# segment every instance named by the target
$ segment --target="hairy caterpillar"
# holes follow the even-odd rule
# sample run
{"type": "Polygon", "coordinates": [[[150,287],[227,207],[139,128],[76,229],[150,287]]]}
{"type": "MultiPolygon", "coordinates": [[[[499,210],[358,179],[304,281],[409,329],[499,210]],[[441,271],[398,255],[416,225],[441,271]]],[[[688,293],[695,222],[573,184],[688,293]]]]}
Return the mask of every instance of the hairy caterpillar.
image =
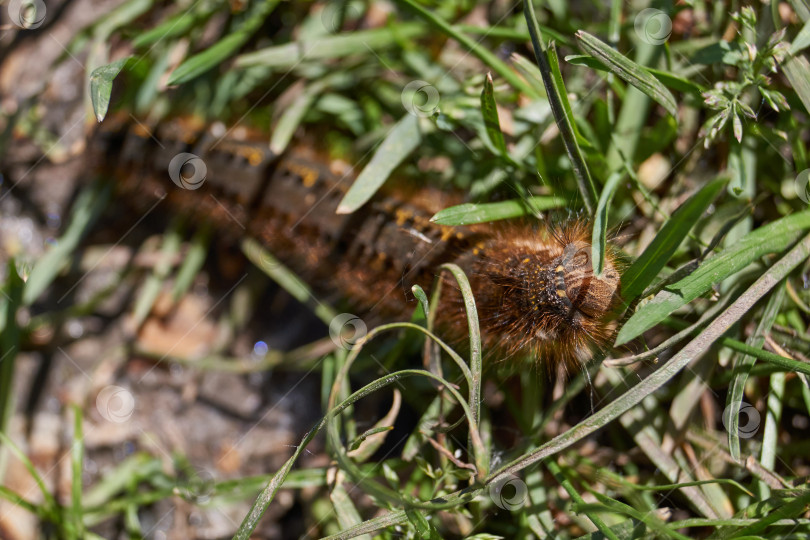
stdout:
{"type": "MultiPolygon", "coordinates": [[[[339,292],[365,318],[376,320],[407,317],[414,305],[408,303],[412,284],[429,288],[442,263],[456,262],[468,275],[478,307],[484,348],[510,356],[527,353],[552,366],[586,362],[594,349],[604,346],[612,331],[610,317],[619,300],[619,275],[613,254],[609,252],[602,276],[593,275],[588,228],[581,222],[570,222],[554,228],[532,225],[451,227],[431,223],[430,216],[454,200],[438,190],[422,189],[411,193],[381,192],[355,214],[339,215],[335,211],[352,179],[324,163],[323,159],[307,148],[295,147],[276,157],[258,140],[215,137],[211,130],[198,130],[181,121],[165,122],[152,133],[142,125],[108,120],[98,131],[93,140],[93,152],[103,157],[103,167],[120,181],[120,194],[144,212],[153,208],[161,196],[172,210],[199,220],[209,220],[224,235],[234,237],[247,234],[257,239],[321,293],[339,292]]],[[[450,341],[461,341],[468,335],[461,294],[446,286],[439,312],[439,326],[450,341]]]]}

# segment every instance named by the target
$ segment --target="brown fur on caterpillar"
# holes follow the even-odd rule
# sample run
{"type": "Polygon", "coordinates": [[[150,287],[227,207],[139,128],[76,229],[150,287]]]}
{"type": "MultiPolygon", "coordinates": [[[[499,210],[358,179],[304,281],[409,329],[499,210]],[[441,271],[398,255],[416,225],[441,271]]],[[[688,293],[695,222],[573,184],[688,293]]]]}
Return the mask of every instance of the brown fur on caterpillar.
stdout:
{"type": "MultiPolygon", "coordinates": [[[[219,138],[179,121],[163,123],[152,134],[142,126],[111,122],[98,131],[91,146],[104,167],[120,184],[119,196],[143,211],[159,203],[198,221],[209,221],[220,234],[235,240],[246,234],[258,239],[275,255],[332,302],[343,297],[366,322],[408,318],[415,305],[410,291],[413,284],[430,289],[442,263],[455,262],[469,277],[480,316],[483,346],[502,358],[527,353],[550,367],[561,364],[570,367],[588,361],[591,351],[605,345],[612,332],[611,314],[618,301],[619,274],[613,252],[607,254],[603,276],[594,276],[591,268],[589,228],[582,222],[571,222],[555,228],[528,225],[451,227],[434,224],[429,219],[438,210],[461,201],[430,187],[408,192],[384,190],[351,216],[334,213],[353,177],[331,169],[325,160],[307,147],[293,147],[282,156],[272,156],[260,139],[219,138]],[[182,152],[201,157],[208,172],[198,189],[184,190],[170,181],[168,170],[171,160],[182,152]]],[[[468,332],[461,297],[448,286],[438,313],[440,328],[451,342],[463,342],[468,332]]]]}
{"type": "MultiPolygon", "coordinates": [[[[561,365],[565,371],[587,363],[594,351],[606,345],[614,330],[612,315],[619,303],[620,274],[615,253],[611,249],[606,254],[604,272],[598,277],[592,270],[590,230],[585,221],[577,220],[553,226],[512,226],[495,233],[477,254],[468,252],[459,262],[467,273],[473,290],[482,330],[482,343],[485,349],[498,352],[502,360],[521,354],[536,359],[550,370],[561,365]]],[[[454,305],[446,325],[453,335],[467,334],[461,296],[457,291],[448,294],[448,301],[454,305]]]]}

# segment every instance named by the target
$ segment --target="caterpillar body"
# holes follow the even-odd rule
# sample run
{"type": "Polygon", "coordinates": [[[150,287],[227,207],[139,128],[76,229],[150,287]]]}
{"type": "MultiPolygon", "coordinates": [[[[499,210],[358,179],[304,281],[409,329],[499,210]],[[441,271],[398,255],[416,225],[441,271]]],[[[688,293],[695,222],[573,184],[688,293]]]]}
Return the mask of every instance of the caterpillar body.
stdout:
{"type": "MultiPolygon", "coordinates": [[[[612,314],[619,302],[619,273],[613,253],[607,255],[603,275],[593,275],[588,227],[580,220],[553,226],[523,223],[497,226],[448,227],[430,222],[430,217],[447,205],[461,201],[439,190],[424,188],[410,192],[381,191],[354,214],[335,213],[353,177],[303,146],[292,147],[281,156],[272,155],[265,142],[253,137],[216,137],[210,129],[200,130],[181,120],[165,122],[152,132],[142,125],[119,121],[105,121],[90,142],[92,153],[101,157],[102,167],[120,183],[118,195],[144,213],[160,202],[194,220],[211,222],[219,233],[227,237],[252,236],[322,294],[337,292],[366,320],[387,320],[408,317],[414,306],[410,286],[417,284],[428,290],[443,263],[453,262],[468,275],[478,310],[484,349],[503,358],[526,354],[552,367],[586,363],[594,350],[605,345],[612,332],[612,314]],[[182,159],[195,170],[182,170],[182,159]]],[[[468,333],[462,297],[447,279],[436,320],[442,336],[453,342],[463,342],[468,333]]]]}

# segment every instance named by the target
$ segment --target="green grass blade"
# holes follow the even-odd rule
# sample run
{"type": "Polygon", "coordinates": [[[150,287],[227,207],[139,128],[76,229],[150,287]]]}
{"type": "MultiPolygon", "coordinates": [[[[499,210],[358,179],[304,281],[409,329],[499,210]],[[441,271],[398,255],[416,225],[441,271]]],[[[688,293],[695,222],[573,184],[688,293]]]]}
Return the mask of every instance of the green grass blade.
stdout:
{"type": "Polygon", "coordinates": [[[807,21],[793,40],[789,51],[791,55],[795,55],[799,53],[804,49],[810,45],[810,21],[807,21]]]}
{"type": "Polygon", "coordinates": [[[481,108],[487,135],[492,143],[502,156],[507,157],[507,152],[505,140],[500,125],[496,104],[494,97],[493,81],[490,73],[487,73],[484,83],[484,87],[481,94],[481,108]]]}
{"type": "MultiPolygon", "coordinates": [[[[14,405],[13,383],[14,379],[16,356],[19,350],[20,332],[16,317],[18,309],[22,302],[22,296],[24,288],[24,282],[17,272],[15,261],[12,257],[7,263],[7,278],[0,292],[0,434],[6,434],[14,405]]],[[[0,480],[5,475],[6,453],[5,449],[0,449],[0,480]]]]}
{"type": "MultiPolygon", "coordinates": [[[[648,72],[661,82],[665,86],[686,93],[690,93],[699,98],[701,93],[707,90],[701,85],[682,76],[666,71],[638,65],[640,68],[648,72]]],[[[611,72],[607,65],[591,55],[569,55],[565,57],[565,61],[573,65],[583,66],[602,71],[611,72]]]]}
{"type": "Polygon", "coordinates": [[[529,59],[516,52],[511,54],[511,59],[515,67],[533,87],[540,96],[545,96],[546,93],[541,72],[536,64],[529,59]]]}
{"type": "Polygon", "coordinates": [[[781,65],[783,72],[800,99],[806,110],[810,113],[810,62],[802,55],[797,56],[789,56],[781,65]]]}
{"type": "Polygon", "coordinates": [[[601,275],[604,269],[605,254],[607,247],[607,229],[608,213],[611,201],[616,190],[624,178],[624,174],[619,172],[614,172],[606,181],[599,199],[596,211],[594,217],[594,222],[592,236],[592,254],[593,270],[596,275],[601,275]]]}
{"type": "Polygon", "coordinates": [[[64,233],[55,246],[46,253],[36,262],[26,283],[23,295],[23,305],[30,305],[38,298],[70,261],[76,250],[80,241],[107,205],[112,187],[110,183],[99,183],[86,187],[80,194],[71,212],[71,221],[64,233]]]}
{"type": "Polygon", "coordinates": [[[5,433],[0,433],[0,444],[11,452],[25,468],[38,487],[42,495],[43,501],[40,506],[45,514],[49,515],[50,518],[54,518],[59,506],[53,495],[47,488],[44,478],[39,474],[31,460],[21,451],[5,433]]]}
{"type": "Polygon", "coordinates": [[[702,93],[708,89],[697,83],[677,74],[654,68],[643,66],[642,67],[657,79],[665,86],[684,93],[689,93],[696,97],[700,97],[702,93]]]}
{"type": "Polygon", "coordinates": [[[522,79],[506,64],[484,46],[478,42],[463,34],[456,28],[432,12],[427,10],[412,0],[399,0],[399,2],[405,4],[444,34],[456,40],[489,67],[516,89],[531,97],[538,97],[533,88],[522,79]]]}
{"type": "Polygon", "coordinates": [[[85,538],[83,518],[82,495],[82,488],[84,448],[82,412],[79,406],[74,405],[71,409],[74,415],[74,429],[73,442],[71,446],[71,505],[69,510],[72,518],[72,526],[75,530],[76,538],[85,538]]]}
{"type": "MultiPolygon", "coordinates": [[[[350,528],[361,523],[362,519],[342,481],[343,475],[338,472],[338,479],[331,491],[329,496],[335,512],[339,524],[342,529],[350,528]]],[[[371,540],[371,536],[366,535],[357,536],[362,540],[371,540]]]]}
{"type": "Polygon", "coordinates": [[[654,280],[670,259],[694,225],[727,183],[727,178],[721,178],[707,184],[679,207],[661,228],[653,240],[641,255],[623,274],[621,287],[622,295],[625,301],[629,302],[644,291],[647,286],[654,280]]]}
{"type": "MultiPolygon", "coordinates": [[[[755,363],[755,356],[742,354],[737,357],[732,369],[733,376],[726,399],[726,420],[728,435],[729,451],[733,459],[740,462],[739,417],[745,385],[751,369],[755,363]]],[[[756,330],[746,341],[746,345],[753,348],[761,349],[765,341],[765,337],[769,332],[782,306],[786,292],[785,285],[781,284],[770,296],[756,330]]]]}
{"type": "Polygon", "coordinates": [[[37,516],[40,519],[46,519],[47,516],[41,507],[25,499],[24,497],[10,489],[0,484],[0,499],[5,500],[15,506],[18,506],[37,516]]]}
{"type": "MultiPolygon", "coordinates": [[[[583,498],[573,485],[571,481],[564,475],[562,470],[555,460],[549,460],[544,463],[557,481],[566,491],[571,497],[574,504],[583,505],[586,503],[583,498]]],[[[591,512],[586,510],[584,513],[588,518],[607,539],[614,540],[619,540],[619,538],[599,516],[596,512],[591,512]]]]}
{"type": "Polygon", "coordinates": [[[135,301],[132,318],[134,326],[139,329],[142,323],[146,320],[160,294],[172,268],[172,261],[179,257],[182,240],[182,219],[175,218],[162,238],[162,244],[158,259],[154,266],[152,273],[145,279],[135,301]]]}
{"type": "Polygon", "coordinates": [[[755,260],[767,254],[782,251],[799,238],[802,232],[810,227],[810,211],[804,211],[783,218],[755,230],[704,263],[692,274],[660,291],[653,300],[642,306],[624,325],[616,338],[616,346],[626,343],[653,327],[675,310],[687,304],[710,289],[712,285],[738,272],[755,260]]]}
{"type": "Polygon", "coordinates": [[[200,9],[183,9],[179,12],[169,17],[156,26],[134,37],[132,44],[134,48],[139,49],[150,46],[160,41],[169,40],[186,35],[201,24],[214,13],[214,9],[225,2],[217,1],[217,2],[194,4],[192,8],[199,6],[200,9]]]}
{"type": "Polygon", "coordinates": [[[586,52],[605,64],[610,71],[625,81],[638,89],[663,106],[677,120],[677,103],[674,97],[660,82],[641,66],[634,62],[594,36],[580,29],[576,35],[582,47],[586,52]]]}
{"type": "Polygon", "coordinates": [[[173,71],[169,78],[168,85],[175,85],[187,82],[210,70],[235,54],[238,50],[261,26],[264,21],[277,5],[280,0],[266,0],[253,3],[252,10],[248,17],[237,30],[207,49],[187,59],[173,71]]]}
{"type": "Polygon", "coordinates": [[[107,42],[112,33],[130,23],[148,11],[153,7],[154,0],[129,0],[120,4],[97,23],[91,27],[90,31],[94,40],[99,44],[107,42]]]}
{"type": "MultiPolygon", "coordinates": [[[[768,470],[776,470],[779,429],[784,407],[786,374],[785,372],[771,374],[766,406],[766,410],[760,460],[761,465],[768,470]]],[[[765,481],[759,480],[757,487],[761,499],[767,499],[771,494],[771,489],[765,481]]]]}
{"type": "Polygon", "coordinates": [[[102,122],[108,113],[113,81],[126,66],[133,61],[134,57],[130,56],[100,67],[99,67],[92,72],[90,76],[90,97],[95,116],[98,122],[102,122]]]}
{"type": "Polygon", "coordinates": [[[274,154],[281,155],[287,147],[295,132],[299,127],[305,115],[310,109],[315,101],[324,91],[340,81],[345,82],[351,79],[351,75],[341,72],[337,72],[309,84],[282,113],[272,131],[269,148],[274,154]]]}
{"type": "MultiPolygon", "coordinates": [[[[467,278],[462,269],[454,264],[445,264],[440,268],[450,272],[456,280],[465,305],[465,310],[468,323],[470,354],[470,368],[472,379],[469,396],[469,407],[472,414],[472,424],[470,428],[470,437],[469,446],[475,449],[475,439],[472,435],[472,431],[480,429],[481,388],[483,367],[482,362],[481,336],[478,315],[471,287],[467,278]]],[[[488,455],[483,448],[477,448],[475,454],[481,461],[477,463],[479,476],[483,477],[488,473],[489,467],[488,455]]]]}
{"type": "Polygon", "coordinates": [[[535,214],[543,210],[562,207],[567,203],[563,198],[554,196],[534,196],[525,200],[519,199],[479,204],[467,203],[450,207],[437,212],[431,219],[434,223],[451,226],[475,224],[520,217],[535,214]]]}
{"type": "Polygon", "coordinates": [[[195,233],[191,240],[187,251],[175,278],[174,284],[171,292],[173,302],[177,302],[190,288],[203,265],[207,254],[211,231],[211,226],[208,224],[203,224],[195,233]]]}
{"type": "Polygon", "coordinates": [[[532,40],[536,60],[541,72],[545,89],[557,124],[567,152],[571,161],[585,207],[591,216],[595,211],[597,198],[597,192],[582,151],[578,143],[578,134],[560,71],[554,43],[550,43],[548,49],[543,46],[542,38],[535,14],[530,1],[524,1],[524,14],[532,40]]]}
{"type": "Polygon", "coordinates": [[[356,54],[366,54],[370,51],[380,51],[400,45],[402,41],[412,41],[427,33],[426,25],[415,23],[401,23],[382,28],[360,30],[350,33],[321,37],[313,41],[302,40],[295,42],[272,46],[238,56],[233,65],[238,69],[245,69],[253,67],[265,67],[277,69],[290,69],[304,60],[314,61],[338,58],[356,54]]]}
{"type": "Polygon", "coordinates": [[[804,494],[788,502],[784,502],[768,515],[760,519],[755,523],[747,527],[738,530],[728,538],[736,538],[740,539],[744,538],[761,537],[770,525],[775,522],[782,519],[795,519],[801,517],[804,513],[808,504],[810,504],[810,490],[806,490],[804,494]]]}
{"type": "Polygon", "coordinates": [[[284,266],[255,240],[251,238],[247,238],[241,242],[241,248],[246,257],[292,296],[311,309],[316,316],[328,326],[338,314],[331,307],[318,301],[307,284],[290,270],[284,266]]]}
{"type": "Polygon", "coordinates": [[[409,113],[402,117],[388,134],[369,162],[357,178],[340,203],[337,210],[337,214],[346,214],[354,212],[366,203],[384,183],[396,167],[421,143],[424,133],[417,116],[409,113]]]}

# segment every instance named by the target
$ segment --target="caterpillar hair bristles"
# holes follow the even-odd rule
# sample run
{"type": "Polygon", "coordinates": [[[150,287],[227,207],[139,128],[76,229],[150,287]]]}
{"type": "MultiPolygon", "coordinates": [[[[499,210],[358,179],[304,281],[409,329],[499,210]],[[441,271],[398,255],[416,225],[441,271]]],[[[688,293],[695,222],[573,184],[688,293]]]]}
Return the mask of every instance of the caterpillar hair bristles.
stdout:
{"type": "MultiPolygon", "coordinates": [[[[490,241],[474,256],[461,259],[473,289],[482,330],[482,342],[489,358],[504,362],[520,357],[527,357],[542,365],[551,376],[557,373],[558,367],[567,372],[575,368],[583,368],[594,355],[605,348],[614,328],[612,316],[619,300],[619,274],[616,253],[610,249],[606,254],[605,267],[602,277],[593,275],[590,253],[590,227],[581,219],[570,219],[550,226],[538,221],[533,226],[527,224],[497,225],[490,241]]],[[[447,315],[443,321],[448,334],[458,337],[467,332],[459,294],[455,291],[446,295],[447,315]]]]}

